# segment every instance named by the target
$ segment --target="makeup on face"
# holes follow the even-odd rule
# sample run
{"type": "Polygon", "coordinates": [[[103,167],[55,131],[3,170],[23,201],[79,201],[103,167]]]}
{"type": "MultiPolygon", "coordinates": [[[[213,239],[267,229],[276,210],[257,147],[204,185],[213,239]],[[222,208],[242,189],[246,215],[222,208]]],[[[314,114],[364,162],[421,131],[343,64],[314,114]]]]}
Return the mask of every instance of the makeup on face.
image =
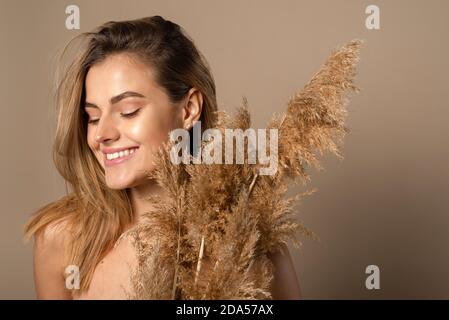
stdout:
{"type": "Polygon", "coordinates": [[[120,164],[132,158],[139,147],[137,146],[132,146],[134,147],[111,148],[106,148],[102,149],[102,153],[104,154],[104,165],[107,167],[111,167],[115,165],[120,164]]]}
{"type": "Polygon", "coordinates": [[[83,106],[88,116],[87,122],[87,140],[89,146],[104,169],[106,184],[113,189],[123,189],[136,186],[148,182],[147,173],[154,169],[154,156],[157,149],[164,141],[168,140],[168,134],[180,121],[181,114],[171,102],[166,92],[154,80],[151,67],[120,55],[114,55],[91,67],[86,76],[86,99],[83,106]]]}

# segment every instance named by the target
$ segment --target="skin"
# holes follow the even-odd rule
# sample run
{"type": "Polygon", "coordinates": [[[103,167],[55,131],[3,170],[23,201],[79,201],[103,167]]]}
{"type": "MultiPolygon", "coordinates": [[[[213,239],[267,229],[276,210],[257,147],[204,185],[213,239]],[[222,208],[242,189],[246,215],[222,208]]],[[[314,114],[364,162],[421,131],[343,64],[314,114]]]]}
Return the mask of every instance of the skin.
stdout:
{"type": "Polygon", "coordinates": [[[151,69],[136,59],[124,54],[109,56],[105,61],[94,66],[90,69],[86,77],[86,111],[89,117],[87,139],[89,146],[105,170],[106,184],[112,189],[130,189],[130,195],[138,215],[142,212],[144,202],[139,197],[149,192],[157,192],[158,188],[155,183],[146,179],[145,172],[153,170],[153,155],[162,142],[166,141],[171,130],[189,125],[200,118],[202,103],[202,97],[198,90],[192,88],[186,98],[178,104],[172,104],[164,89],[156,84],[151,69]],[[105,156],[102,152],[103,148],[110,147],[134,147],[138,147],[132,158],[120,164],[109,167],[104,165],[105,156]],[[131,92],[136,93],[142,97],[132,96],[131,92]],[[128,118],[123,114],[132,114],[128,118]],[[118,97],[112,104],[113,97],[118,97]],[[123,93],[129,93],[127,98],[123,93]],[[138,113],[133,115],[134,110],[138,113]]]}
{"type": "MultiPolygon", "coordinates": [[[[122,53],[107,57],[105,60],[91,67],[86,77],[86,98],[85,109],[89,118],[87,141],[90,148],[105,170],[106,183],[110,189],[128,189],[134,211],[138,220],[140,215],[149,208],[149,203],[142,198],[144,194],[155,193],[162,194],[158,186],[144,174],[154,168],[152,163],[154,152],[168,137],[170,130],[191,125],[200,118],[203,99],[201,93],[193,87],[180,103],[172,104],[164,89],[155,82],[151,68],[129,55],[122,53]],[[139,147],[132,157],[122,163],[105,167],[103,149],[106,147],[139,147]],[[123,116],[133,113],[130,117],[123,116]]],[[[36,237],[34,252],[34,266],[37,295],[38,299],[72,299],[71,294],[65,287],[63,256],[65,246],[64,242],[67,236],[64,225],[50,226],[36,237]]],[[[74,296],[79,299],[126,299],[126,292],[130,292],[130,270],[136,265],[136,256],[130,239],[124,238],[109,252],[96,268],[89,290],[82,295],[74,296]]],[[[284,254],[277,252],[270,254],[275,270],[272,291],[274,299],[299,299],[301,295],[295,270],[287,247],[283,247],[284,254]]]]}

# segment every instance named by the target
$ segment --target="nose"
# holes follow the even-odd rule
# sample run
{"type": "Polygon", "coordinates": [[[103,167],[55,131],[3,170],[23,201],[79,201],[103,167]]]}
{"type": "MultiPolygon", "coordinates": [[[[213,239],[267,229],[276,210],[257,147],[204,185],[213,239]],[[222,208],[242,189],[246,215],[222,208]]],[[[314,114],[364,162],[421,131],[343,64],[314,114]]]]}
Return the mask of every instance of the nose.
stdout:
{"type": "Polygon", "coordinates": [[[107,115],[105,114],[98,122],[96,129],[95,139],[97,143],[103,143],[107,142],[111,140],[114,141],[118,139],[120,135],[117,127],[113,119],[107,115]]]}

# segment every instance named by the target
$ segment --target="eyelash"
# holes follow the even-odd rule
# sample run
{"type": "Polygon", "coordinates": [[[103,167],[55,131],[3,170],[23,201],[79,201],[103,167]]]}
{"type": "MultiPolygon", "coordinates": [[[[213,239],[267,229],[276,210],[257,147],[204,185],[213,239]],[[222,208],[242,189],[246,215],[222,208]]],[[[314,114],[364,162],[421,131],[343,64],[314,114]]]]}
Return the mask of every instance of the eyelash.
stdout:
{"type": "MultiPolygon", "coordinates": [[[[128,119],[137,116],[141,109],[142,108],[140,108],[130,113],[125,114],[121,113],[120,115],[123,117],[128,119]]],[[[99,120],[100,119],[95,119],[93,120],[88,120],[88,123],[91,124],[96,124],[99,120]]]]}

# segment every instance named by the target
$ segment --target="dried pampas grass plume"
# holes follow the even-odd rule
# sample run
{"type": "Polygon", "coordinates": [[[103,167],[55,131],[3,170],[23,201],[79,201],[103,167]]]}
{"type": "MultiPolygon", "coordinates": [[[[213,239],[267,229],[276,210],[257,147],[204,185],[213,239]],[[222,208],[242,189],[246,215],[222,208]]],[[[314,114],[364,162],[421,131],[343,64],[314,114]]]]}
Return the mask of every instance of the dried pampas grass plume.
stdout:
{"type": "MultiPolygon", "coordinates": [[[[176,165],[171,162],[169,152],[171,144],[167,144],[160,150],[156,162],[156,168],[149,178],[156,180],[167,193],[167,197],[148,196],[154,209],[144,214],[141,222],[128,232],[132,234],[139,259],[139,264],[132,276],[133,291],[128,298],[135,299],[271,299],[270,285],[273,279],[273,266],[267,255],[291,240],[297,247],[300,243],[297,238],[298,234],[313,236],[295,217],[294,205],[303,197],[312,194],[314,190],[286,199],[289,181],[306,183],[310,179],[306,171],[306,166],[321,167],[317,156],[329,152],[341,157],[338,147],[348,130],[345,126],[346,108],[349,93],[359,90],[353,84],[362,41],[355,40],[332,53],[321,68],[304,88],[290,99],[285,113],[270,120],[267,129],[278,129],[279,138],[278,151],[278,171],[272,176],[258,174],[260,165],[247,163],[239,164],[186,164],[176,165]]],[[[223,133],[226,128],[239,128],[244,130],[250,128],[250,116],[245,98],[234,117],[218,111],[215,127],[223,133]]],[[[203,143],[202,148],[210,147],[211,142],[203,143]]]]}

